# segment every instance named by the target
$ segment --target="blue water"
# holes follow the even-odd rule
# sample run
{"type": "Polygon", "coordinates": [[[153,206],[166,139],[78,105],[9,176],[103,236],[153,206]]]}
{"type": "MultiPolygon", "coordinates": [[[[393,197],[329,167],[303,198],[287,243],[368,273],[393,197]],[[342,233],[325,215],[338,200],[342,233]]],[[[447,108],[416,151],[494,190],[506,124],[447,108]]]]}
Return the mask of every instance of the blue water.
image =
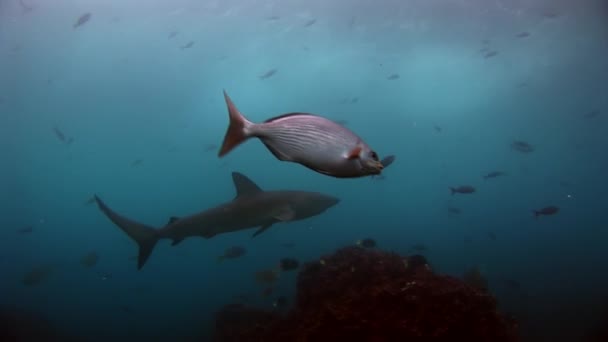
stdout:
{"type": "Polygon", "coordinates": [[[599,320],[607,304],[606,195],[608,191],[608,5],[601,1],[391,1],[387,0],[285,1],[65,1],[23,0],[33,9],[25,11],[17,1],[0,0],[0,142],[1,158],[0,305],[42,314],[61,330],[93,342],[127,336],[138,339],[187,340],[212,334],[214,312],[240,294],[251,294],[250,304],[269,309],[277,295],[294,296],[296,272],[282,274],[271,297],[263,298],[253,275],[258,270],[275,267],[283,256],[309,261],[366,237],[373,237],[381,248],[407,254],[416,243],[429,247],[425,254],[437,272],[458,276],[478,265],[504,310],[518,314],[527,337],[578,340],[599,320]],[[130,258],[138,253],[136,245],[87,200],[97,193],[116,211],[151,226],[162,227],[170,216],[185,216],[233,199],[235,192],[230,172],[243,172],[265,190],[287,189],[323,192],[341,198],[340,204],[321,215],[305,221],[277,225],[252,240],[253,229],[204,239],[192,238],[175,247],[162,240],[141,272],[130,258]],[[398,160],[384,172],[385,179],[337,179],[318,174],[299,165],[276,160],[257,139],[248,141],[220,160],[211,144],[220,145],[229,120],[221,89],[226,89],[241,111],[255,123],[282,113],[302,111],[344,121],[382,156],[395,154],[398,160]],[[51,265],[52,275],[32,287],[21,283],[25,274],[38,265],[51,265]],[[217,264],[216,257],[233,244],[247,248],[245,257],[217,264]],[[550,205],[561,207],[558,215],[534,218],[531,211],[550,205]],[[509,148],[514,139],[529,142],[536,149],[527,155],[509,148]],[[84,268],[79,259],[93,250],[101,257],[93,268],[84,268]],[[473,185],[475,194],[450,196],[449,186],[473,185]],[[74,22],[85,12],[93,13],[90,21],[74,30],[74,22]],[[508,175],[484,181],[483,174],[499,169],[508,175]],[[74,141],[64,144],[53,131],[55,126],[74,141]],[[505,287],[503,278],[520,282],[519,291],[505,287]],[[486,59],[480,50],[485,47],[499,54],[486,59]],[[258,77],[273,68],[277,73],[266,80],[258,77]],[[461,214],[449,214],[448,207],[461,208],[461,214]],[[32,233],[17,232],[30,225],[32,233]],[[294,241],[293,249],[281,244],[294,241]],[[180,48],[193,40],[192,48],[180,48]]]}

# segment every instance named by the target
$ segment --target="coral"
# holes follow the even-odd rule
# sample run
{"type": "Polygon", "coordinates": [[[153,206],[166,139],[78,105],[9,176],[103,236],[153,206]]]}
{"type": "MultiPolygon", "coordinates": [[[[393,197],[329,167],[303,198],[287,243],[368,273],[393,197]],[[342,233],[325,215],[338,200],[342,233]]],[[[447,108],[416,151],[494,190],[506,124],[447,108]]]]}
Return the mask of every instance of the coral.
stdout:
{"type": "Polygon", "coordinates": [[[305,264],[298,276],[295,308],[284,318],[275,317],[249,335],[241,335],[242,341],[298,341],[331,340],[380,341],[437,338],[450,340],[487,341],[517,341],[516,324],[498,313],[495,299],[486,292],[477,290],[456,278],[434,274],[423,256],[403,257],[397,254],[358,247],[346,247],[329,256],[325,256],[319,261],[305,264]]]}

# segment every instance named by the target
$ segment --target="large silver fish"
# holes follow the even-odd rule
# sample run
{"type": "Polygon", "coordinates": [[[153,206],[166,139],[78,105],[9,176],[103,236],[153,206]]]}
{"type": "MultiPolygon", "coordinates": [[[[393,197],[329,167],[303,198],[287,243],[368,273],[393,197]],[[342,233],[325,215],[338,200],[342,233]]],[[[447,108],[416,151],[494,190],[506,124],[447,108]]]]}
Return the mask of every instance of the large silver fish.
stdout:
{"type": "Polygon", "coordinates": [[[255,137],[259,138],[278,160],[298,163],[320,173],[339,178],[352,178],[380,174],[384,166],[379,160],[378,156],[363,140],[350,130],[330,120],[313,114],[303,113],[291,113],[282,115],[269,119],[262,123],[253,123],[242,115],[224,90],[225,100],[228,108],[230,123],[218,156],[224,156],[237,146],[250,138],[255,137]]]}

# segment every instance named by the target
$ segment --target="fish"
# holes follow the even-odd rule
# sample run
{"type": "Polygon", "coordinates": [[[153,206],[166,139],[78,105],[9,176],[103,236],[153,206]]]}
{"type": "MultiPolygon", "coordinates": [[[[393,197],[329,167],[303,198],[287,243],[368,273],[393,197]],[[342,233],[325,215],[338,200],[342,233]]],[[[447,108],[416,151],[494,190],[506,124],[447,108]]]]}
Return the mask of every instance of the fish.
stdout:
{"type": "Polygon", "coordinates": [[[453,187],[449,187],[450,191],[451,189],[451,194],[453,195],[457,193],[464,194],[471,194],[475,192],[477,190],[473,187],[468,185],[462,185],[464,186],[453,187]]]}
{"type": "Polygon", "coordinates": [[[486,180],[492,178],[496,178],[501,176],[505,176],[506,174],[505,172],[499,171],[492,171],[483,176],[483,179],[486,180]]]}
{"type": "Polygon", "coordinates": [[[279,262],[279,269],[282,271],[289,271],[294,270],[298,268],[300,264],[298,260],[293,258],[282,258],[279,262]]]}
{"type": "Polygon", "coordinates": [[[602,113],[598,110],[593,110],[583,115],[584,118],[587,119],[592,119],[597,117],[602,113]]]}
{"type": "Polygon", "coordinates": [[[495,56],[498,55],[498,51],[492,50],[493,51],[489,51],[484,54],[484,58],[487,59],[495,56]]]}
{"type": "Polygon", "coordinates": [[[27,4],[22,0],[19,0],[18,2],[22,10],[22,14],[25,14],[30,12],[35,8],[27,4]]]}
{"type": "Polygon", "coordinates": [[[92,15],[92,14],[88,12],[83,14],[78,18],[78,19],[76,23],[73,25],[73,29],[75,29],[85,24],[91,19],[92,15]]]}
{"type": "Polygon", "coordinates": [[[271,77],[275,75],[278,71],[278,69],[274,68],[276,69],[271,69],[267,71],[263,74],[259,76],[259,79],[263,80],[271,77]]]}
{"type": "Polygon", "coordinates": [[[179,32],[177,31],[171,31],[169,34],[167,39],[171,39],[175,37],[176,37],[179,32]]]}
{"type": "Polygon", "coordinates": [[[374,239],[370,238],[365,238],[357,241],[356,244],[361,247],[366,248],[375,248],[377,245],[376,241],[374,239]]]}
{"type": "Polygon", "coordinates": [[[434,125],[433,126],[433,127],[437,133],[440,133],[442,131],[442,127],[436,124],[434,125]]]}
{"type": "Polygon", "coordinates": [[[17,233],[22,234],[28,234],[33,232],[34,231],[34,227],[30,225],[22,227],[18,229],[17,228],[17,233]]]}
{"type": "Polygon", "coordinates": [[[400,78],[400,75],[398,74],[392,74],[388,76],[387,75],[387,80],[396,80],[400,78]]]}
{"type": "Polygon", "coordinates": [[[454,215],[458,215],[462,213],[462,211],[461,209],[456,207],[451,207],[451,206],[447,208],[448,213],[454,215]]]}
{"type": "Polygon", "coordinates": [[[308,21],[304,24],[304,27],[309,27],[316,23],[317,21],[317,19],[312,19],[308,21]]]}
{"type": "Polygon", "coordinates": [[[558,213],[560,209],[556,206],[548,206],[541,209],[532,211],[535,218],[537,218],[542,215],[553,215],[558,213]]]}
{"type": "Polygon", "coordinates": [[[235,259],[240,257],[246,254],[246,250],[244,247],[238,246],[232,246],[234,247],[230,247],[225,250],[223,255],[217,257],[218,262],[222,262],[226,259],[235,259]]]}
{"type": "Polygon", "coordinates": [[[534,147],[530,144],[524,141],[517,140],[512,142],[511,147],[514,150],[524,153],[529,153],[534,151],[534,147]]]}
{"type": "Polygon", "coordinates": [[[185,45],[180,47],[182,50],[191,48],[195,43],[194,41],[191,41],[189,42],[185,45]]]}
{"type": "Polygon", "coordinates": [[[74,139],[71,137],[67,137],[56,125],[55,127],[54,125],[53,130],[57,138],[62,142],[69,145],[70,144],[72,143],[74,139]]]}
{"type": "Polygon", "coordinates": [[[241,114],[225,90],[224,95],[228,110],[230,122],[221,147],[218,154],[220,158],[248,139],[254,137],[259,138],[267,148],[278,160],[298,163],[316,172],[337,178],[352,178],[373,175],[379,175],[384,167],[380,161],[377,153],[370,148],[368,144],[353,132],[346,128],[324,117],[308,113],[288,113],[269,119],[262,123],[253,123],[241,114]]]}
{"type": "Polygon", "coordinates": [[[530,36],[530,33],[526,31],[522,32],[521,32],[516,35],[517,38],[525,38],[530,36]]]}
{"type": "Polygon", "coordinates": [[[141,159],[137,159],[135,160],[131,163],[131,167],[135,167],[140,166],[143,162],[143,160],[141,159]]]}
{"type": "Polygon", "coordinates": [[[89,268],[95,266],[98,262],[100,257],[99,256],[97,252],[93,251],[92,251],[81,257],[80,261],[81,265],[87,268],[89,268]]]}
{"type": "Polygon", "coordinates": [[[267,17],[266,20],[271,21],[279,20],[280,18],[280,16],[269,16],[271,17],[267,17]]]}
{"type": "Polygon", "coordinates": [[[217,235],[258,227],[252,238],[264,232],[276,223],[298,221],[319,215],[340,202],[339,198],[317,192],[310,192],[294,190],[286,190],[264,191],[259,186],[246,176],[238,172],[232,172],[232,178],[236,191],[236,195],[232,200],[186,217],[171,217],[166,225],[158,229],[128,218],[112,210],[102,199],[95,195],[95,199],[99,209],[105,216],[136,242],[139,247],[137,269],[141,270],[148,259],[157,243],[161,239],[171,239],[173,247],[189,237],[201,237],[209,239],[217,235]]]}

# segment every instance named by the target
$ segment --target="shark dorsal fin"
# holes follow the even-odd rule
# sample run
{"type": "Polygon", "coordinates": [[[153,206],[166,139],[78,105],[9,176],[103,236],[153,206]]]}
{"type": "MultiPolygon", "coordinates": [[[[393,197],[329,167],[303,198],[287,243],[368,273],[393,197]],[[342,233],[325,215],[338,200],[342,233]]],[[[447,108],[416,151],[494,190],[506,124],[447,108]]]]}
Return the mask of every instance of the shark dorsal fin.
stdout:
{"type": "Polygon", "coordinates": [[[262,189],[246,176],[242,174],[237,172],[233,172],[232,175],[233,180],[236,190],[236,197],[245,195],[258,193],[263,191],[262,189]]]}

